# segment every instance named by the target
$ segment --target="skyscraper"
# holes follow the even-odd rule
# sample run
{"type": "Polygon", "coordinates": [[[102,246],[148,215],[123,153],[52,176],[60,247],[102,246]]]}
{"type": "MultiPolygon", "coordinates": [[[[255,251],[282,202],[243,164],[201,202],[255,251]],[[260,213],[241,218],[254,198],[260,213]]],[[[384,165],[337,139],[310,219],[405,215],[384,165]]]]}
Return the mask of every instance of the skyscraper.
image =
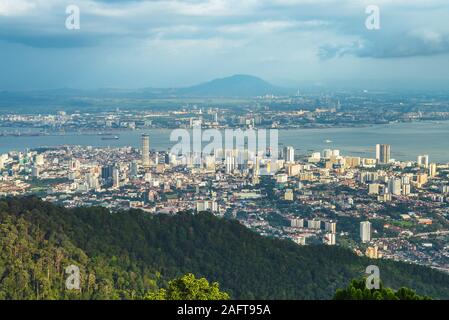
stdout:
{"type": "Polygon", "coordinates": [[[435,163],[431,163],[429,166],[429,173],[430,177],[435,177],[437,173],[437,167],[435,163]]]}
{"type": "Polygon", "coordinates": [[[132,161],[130,167],[130,176],[133,178],[137,177],[139,168],[138,166],[138,162],[136,161],[132,161]]]}
{"type": "Polygon", "coordinates": [[[227,175],[228,174],[232,173],[235,168],[235,159],[232,155],[227,155],[225,159],[226,171],[227,175]]]}
{"type": "Polygon", "coordinates": [[[291,146],[286,146],[284,150],[284,156],[287,163],[294,163],[295,159],[294,152],[295,152],[293,147],[291,146]]]}
{"type": "Polygon", "coordinates": [[[150,164],[150,157],[149,153],[150,149],[150,138],[148,134],[143,134],[142,137],[142,165],[145,166],[149,166],[150,164]]]}
{"type": "Polygon", "coordinates": [[[101,178],[105,180],[112,178],[113,171],[114,167],[113,165],[106,165],[108,166],[103,166],[101,169],[101,178]]]}
{"type": "Polygon", "coordinates": [[[417,162],[418,166],[424,166],[422,167],[427,168],[429,164],[429,156],[427,155],[419,155],[417,159],[417,162]]]}
{"type": "Polygon", "coordinates": [[[397,178],[391,178],[388,182],[388,188],[390,193],[396,195],[400,195],[401,193],[402,182],[401,179],[397,178]]]}
{"type": "Polygon", "coordinates": [[[377,144],[376,147],[376,159],[379,164],[387,164],[390,162],[391,146],[386,144],[377,144]]]}
{"type": "Polygon", "coordinates": [[[113,187],[115,188],[119,188],[120,186],[120,172],[118,168],[116,167],[114,167],[112,173],[113,187]]]}
{"type": "Polygon", "coordinates": [[[371,223],[368,221],[362,221],[364,222],[360,222],[360,237],[362,242],[369,242],[371,239],[371,223]]]}

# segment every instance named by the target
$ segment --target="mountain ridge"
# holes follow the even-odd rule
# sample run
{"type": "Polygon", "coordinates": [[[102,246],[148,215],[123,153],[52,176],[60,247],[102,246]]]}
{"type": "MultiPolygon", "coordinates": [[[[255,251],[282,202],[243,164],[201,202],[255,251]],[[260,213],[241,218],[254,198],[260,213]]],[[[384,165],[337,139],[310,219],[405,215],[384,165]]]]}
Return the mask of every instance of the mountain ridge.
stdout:
{"type": "Polygon", "coordinates": [[[273,239],[260,236],[233,220],[221,219],[209,214],[182,213],[173,216],[149,214],[139,210],[113,212],[101,207],[83,207],[67,209],[40,200],[34,197],[0,199],[0,298],[109,299],[135,299],[164,285],[167,280],[188,273],[219,282],[224,291],[229,292],[233,299],[331,299],[336,289],[345,287],[350,280],[362,276],[367,266],[373,264],[379,266],[383,283],[391,288],[409,287],[421,294],[444,299],[449,298],[449,275],[421,266],[382,260],[375,260],[359,257],[347,249],[327,246],[300,246],[290,241],[273,239]],[[83,273],[83,290],[81,295],[66,292],[63,287],[64,279],[63,268],[68,264],[78,265],[83,273]]]}
{"type": "Polygon", "coordinates": [[[252,75],[242,74],[236,74],[227,77],[217,78],[194,85],[182,87],[165,87],[160,88],[154,87],[149,87],[134,89],[110,88],[84,89],[68,88],[70,87],[41,90],[17,91],[0,91],[0,95],[6,98],[10,96],[30,95],[41,96],[49,95],[54,96],[79,97],[79,96],[113,98],[138,98],[189,97],[222,97],[249,98],[258,96],[273,95],[284,95],[293,94],[294,90],[273,85],[261,78],[252,75]]]}
{"type": "Polygon", "coordinates": [[[189,95],[198,96],[233,97],[250,97],[270,95],[285,95],[290,90],[276,86],[275,86],[259,77],[243,74],[237,74],[227,77],[219,78],[183,89],[181,89],[181,92],[185,90],[189,95]]]}

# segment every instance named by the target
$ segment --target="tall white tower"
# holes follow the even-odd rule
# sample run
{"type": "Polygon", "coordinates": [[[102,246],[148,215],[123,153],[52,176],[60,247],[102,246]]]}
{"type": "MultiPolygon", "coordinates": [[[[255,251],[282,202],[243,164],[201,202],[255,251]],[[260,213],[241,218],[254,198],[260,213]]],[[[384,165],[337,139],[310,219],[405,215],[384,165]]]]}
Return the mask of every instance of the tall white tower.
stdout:
{"type": "Polygon", "coordinates": [[[287,163],[294,163],[295,159],[295,152],[293,147],[291,146],[287,146],[285,149],[285,159],[287,163]]]}
{"type": "Polygon", "coordinates": [[[371,223],[368,221],[362,221],[364,222],[360,222],[360,237],[362,242],[367,242],[371,241],[371,223]]]}
{"type": "Polygon", "coordinates": [[[150,157],[149,153],[150,149],[150,138],[148,134],[143,134],[142,137],[142,165],[145,166],[149,166],[150,164],[150,157]]]}

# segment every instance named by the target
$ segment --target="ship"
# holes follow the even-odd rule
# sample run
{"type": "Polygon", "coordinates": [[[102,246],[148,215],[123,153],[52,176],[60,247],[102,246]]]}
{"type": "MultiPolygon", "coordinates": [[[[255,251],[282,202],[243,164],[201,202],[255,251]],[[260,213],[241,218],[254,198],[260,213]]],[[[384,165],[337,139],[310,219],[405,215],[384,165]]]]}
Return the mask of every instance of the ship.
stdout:
{"type": "Polygon", "coordinates": [[[104,136],[100,139],[103,140],[118,140],[119,138],[119,136],[104,136]]]}

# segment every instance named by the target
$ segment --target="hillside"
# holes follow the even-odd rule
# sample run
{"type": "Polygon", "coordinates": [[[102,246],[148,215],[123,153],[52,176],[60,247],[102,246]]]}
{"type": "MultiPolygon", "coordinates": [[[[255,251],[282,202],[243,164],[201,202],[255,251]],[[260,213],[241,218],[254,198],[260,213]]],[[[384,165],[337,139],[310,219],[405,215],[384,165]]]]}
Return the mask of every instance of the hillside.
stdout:
{"type": "Polygon", "coordinates": [[[194,86],[182,89],[178,89],[178,93],[182,95],[195,96],[224,97],[251,97],[269,95],[273,94],[276,95],[284,95],[291,92],[284,88],[277,87],[260,78],[248,75],[235,75],[228,77],[219,79],[215,79],[211,81],[194,86]]]}
{"type": "Polygon", "coordinates": [[[8,198],[0,200],[0,299],[54,299],[71,298],[94,299],[137,299],[165,284],[167,280],[189,272],[220,283],[220,287],[235,299],[330,299],[337,288],[345,287],[352,279],[362,275],[367,265],[374,263],[380,267],[382,280],[385,285],[395,288],[406,286],[435,298],[449,298],[449,275],[418,266],[386,261],[373,261],[357,257],[347,250],[335,247],[319,246],[300,247],[291,242],[264,238],[250,231],[236,222],[219,219],[209,214],[193,215],[187,213],[174,216],[151,215],[138,211],[111,213],[103,208],[88,208],[64,209],[34,198],[8,198]],[[82,277],[82,292],[78,294],[64,290],[64,269],[69,263],[80,266],[82,277]]]}
{"type": "Polygon", "coordinates": [[[81,107],[92,106],[90,107],[101,106],[99,100],[109,99],[107,105],[123,104],[123,101],[115,101],[118,100],[125,100],[128,104],[130,99],[139,105],[139,101],[145,100],[145,106],[148,105],[147,99],[181,99],[194,98],[199,99],[222,98],[244,98],[244,99],[267,95],[289,95],[294,94],[296,90],[275,86],[260,78],[249,75],[233,75],[233,76],[217,79],[186,87],[162,88],[119,89],[115,88],[89,89],[82,89],[64,88],[44,90],[26,91],[0,91],[0,108],[26,108],[26,106],[36,106],[47,107],[56,106],[59,108],[63,105],[76,110],[81,107]]]}

